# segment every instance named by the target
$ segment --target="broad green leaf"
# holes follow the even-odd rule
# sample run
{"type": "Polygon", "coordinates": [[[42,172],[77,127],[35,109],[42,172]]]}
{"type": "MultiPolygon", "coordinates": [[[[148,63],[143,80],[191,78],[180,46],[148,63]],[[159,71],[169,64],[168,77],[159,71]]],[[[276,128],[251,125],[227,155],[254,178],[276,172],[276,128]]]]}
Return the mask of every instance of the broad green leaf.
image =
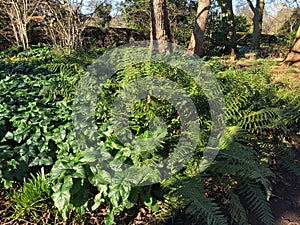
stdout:
{"type": "Polygon", "coordinates": [[[54,204],[58,209],[59,211],[63,211],[68,206],[71,197],[70,190],[71,189],[73,184],[72,177],[70,176],[66,176],[63,181],[63,183],[58,183],[52,187],[54,193],[52,194],[52,198],[54,202],[54,204]]]}

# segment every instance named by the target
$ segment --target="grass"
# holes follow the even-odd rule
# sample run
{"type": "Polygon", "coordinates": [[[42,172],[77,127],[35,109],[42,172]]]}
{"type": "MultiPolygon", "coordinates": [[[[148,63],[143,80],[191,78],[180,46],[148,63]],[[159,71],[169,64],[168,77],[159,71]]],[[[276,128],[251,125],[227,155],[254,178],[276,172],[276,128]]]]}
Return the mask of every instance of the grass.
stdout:
{"type": "Polygon", "coordinates": [[[52,207],[53,203],[51,199],[51,189],[49,177],[44,173],[44,169],[42,168],[41,172],[35,176],[31,175],[31,178],[27,179],[19,190],[15,190],[9,195],[11,203],[10,203],[12,208],[14,212],[12,218],[21,218],[28,217],[32,218],[33,222],[37,223],[42,221],[41,215],[42,215],[52,207]]]}

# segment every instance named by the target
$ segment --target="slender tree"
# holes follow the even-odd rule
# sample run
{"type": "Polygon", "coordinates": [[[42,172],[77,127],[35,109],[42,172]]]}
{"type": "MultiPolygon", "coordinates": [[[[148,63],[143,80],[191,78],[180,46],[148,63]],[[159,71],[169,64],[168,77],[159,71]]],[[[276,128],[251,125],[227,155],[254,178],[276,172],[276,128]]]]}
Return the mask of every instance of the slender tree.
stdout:
{"type": "Polygon", "coordinates": [[[28,25],[36,11],[37,11],[38,7],[42,0],[0,0],[0,6],[6,15],[9,19],[9,25],[10,29],[12,32],[15,40],[14,43],[18,45],[22,45],[24,49],[28,49],[29,47],[28,30],[28,25]]]}
{"type": "MultiPolygon", "coordinates": [[[[59,1],[55,0],[48,0],[43,2],[43,8],[47,13],[46,21],[47,25],[46,29],[47,35],[50,39],[55,47],[60,48],[64,48],[69,51],[82,46],[83,40],[82,34],[84,30],[90,23],[93,19],[97,12],[101,11],[103,5],[99,3],[99,4],[92,8],[90,13],[82,15],[83,0],[74,1],[72,0],[63,0],[59,1]]],[[[86,3],[90,3],[87,0],[86,3]]],[[[109,15],[109,12],[105,13],[109,15]]]]}
{"type": "Polygon", "coordinates": [[[262,30],[263,17],[263,13],[265,8],[265,0],[256,0],[256,5],[254,6],[251,0],[247,0],[247,2],[254,15],[253,14],[252,22],[253,20],[253,25],[252,42],[252,47],[257,50],[261,49],[260,48],[260,42],[262,30]]]}
{"type": "Polygon", "coordinates": [[[201,56],[202,52],[205,30],[208,18],[209,11],[211,4],[211,0],[198,0],[198,5],[197,10],[194,27],[189,44],[188,49],[189,54],[195,54],[199,56],[201,56]]]}
{"type": "Polygon", "coordinates": [[[156,40],[158,41],[158,48],[159,52],[166,53],[171,52],[170,45],[167,43],[171,40],[170,36],[170,32],[168,16],[166,2],[166,0],[150,0],[151,23],[151,30],[150,39],[151,41],[156,40]]]}
{"type": "Polygon", "coordinates": [[[234,58],[236,58],[237,50],[237,40],[236,31],[235,20],[233,11],[233,7],[232,0],[218,0],[218,3],[221,8],[222,12],[223,32],[225,33],[226,37],[226,44],[225,42],[226,47],[230,52],[231,56],[234,58]]]}
{"type": "Polygon", "coordinates": [[[295,40],[289,53],[284,61],[284,64],[287,65],[292,65],[294,64],[300,67],[300,24],[297,30],[295,40]]]}
{"type": "Polygon", "coordinates": [[[81,35],[86,25],[85,21],[86,19],[81,15],[82,1],[78,3],[79,2],[73,2],[69,0],[64,0],[58,1],[52,0],[46,2],[44,8],[49,12],[49,16],[47,18],[47,34],[50,38],[54,46],[59,47],[63,47],[69,50],[73,49],[81,45],[82,40],[81,35]]]}

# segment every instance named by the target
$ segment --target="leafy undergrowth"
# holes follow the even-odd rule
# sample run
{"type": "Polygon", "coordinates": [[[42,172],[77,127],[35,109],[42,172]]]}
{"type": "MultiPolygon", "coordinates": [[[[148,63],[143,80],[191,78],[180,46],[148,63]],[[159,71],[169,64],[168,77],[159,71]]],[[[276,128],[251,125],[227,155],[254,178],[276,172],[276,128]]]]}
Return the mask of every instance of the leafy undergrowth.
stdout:
{"type": "MultiPolygon", "coordinates": [[[[202,159],[212,126],[211,113],[206,96],[211,93],[204,93],[185,72],[162,63],[151,63],[147,62],[129,66],[120,70],[104,85],[104,89],[100,92],[95,113],[95,119],[101,144],[100,149],[89,149],[87,158],[77,144],[73,126],[72,114],[75,92],[80,80],[85,75],[85,68],[104,52],[100,50],[79,51],[68,54],[58,54],[46,46],[35,46],[28,52],[22,52],[16,47],[0,54],[0,181],[1,185],[0,208],[1,223],[6,224],[140,224],[178,224],[182,220],[184,224],[248,224],[250,215],[263,224],[274,224],[274,217],[269,200],[273,198],[272,191],[278,177],[275,171],[281,168],[300,176],[299,162],[295,160],[294,153],[299,145],[300,102],[296,84],[289,82],[298,80],[293,71],[285,73],[291,80],[274,72],[275,63],[267,60],[263,61],[231,64],[220,59],[212,59],[206,62],[218,80],[226,102],[226,132],[218,146],[221,150],[209,167],[203,172],[199,172],[203,164],[202,159]],[[153,141],[159,143],[157,147],[138,152],[131,145],[121,143],[112,131],[112,119],[111,108],[115,98],[129,81],[149,76],[155,76],[160,79],[165,78],[174,80],[188,93],[197,108],[201,129],[199,136],[199,142],[193,156],[183,169],[164,181],[145,186],[136,186],[127,181],[109,180],[106,167],[97,163],[97,154],[109,153],[122,162],[135,166],[155,164],[169,156],[177,142],[180,134],[180,118],[174,107],[162,98],[150,96],[139,101],[131,108],[130,120],[129,124],[132,131],[140,140],[151,137],[153,141]],[[156,115],[166,121],[167,127],[156,127],[155,132],[148,132],[156,115]]],[[[155,182],[160,171],[155,171],[140,179],[148,179],[155,182]]],[[[83,134],[90,137],[91,131],[85,127],[85,121],[81,122],[83,134]]],[[[121,170],[115,164],[115,173],[121,170]]]]}

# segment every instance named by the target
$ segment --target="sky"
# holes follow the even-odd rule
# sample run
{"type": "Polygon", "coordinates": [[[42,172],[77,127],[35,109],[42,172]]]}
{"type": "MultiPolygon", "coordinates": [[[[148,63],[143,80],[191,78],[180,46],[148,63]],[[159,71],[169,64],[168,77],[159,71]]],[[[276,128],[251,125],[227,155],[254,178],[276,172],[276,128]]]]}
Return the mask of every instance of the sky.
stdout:
{"type": "MultiPolygon", "coordinates": [[[[115,5],[125,0],[107,0],[109,1],[114,5],[115,5]]],[[[117,9],[115,8],[111,14],[113,16],[117,13],[117,9]]],[[[239,0],[233,0],[233,5],[235,6],[239,0]]],[[[87,13],[89,12],[85,9],[83,9],[83,13],[87,13]]],[[[86,3],[90,0],[84,0],[84,2],[83,0],[84,4],[88,4],[86,3]]]]}
{"type": "MultiPolygon", "coordinates": [[[[236,12],[237,6],[241,3],[239,2],[243,2],[245,6],[247,5],[246,0],[233,0],[234,12],[235,14],[236,12]]],[[[275,4],[276,3],[267,3],[266,6],[267,11],[272,14],[276,13],[275,11],[274,13],[274,8],[271,6],[275,4]]],[[[107,0],[110,1],[113,5],[113,6],[125,0],[107,0]]],[[[116,8],[114,6],[113,9],[111,13],[111,16],[115,16],[118,13],[116,8]]],[[[286,0],[272,0],[272,2],[284,2],[288,0],[286,0]]],[[[90,0],[84,0],[84,4],[85,4],[90,0]]],[[[300,0],[294,0],[292,1],[297,1],[299,2],[300,0]]],[[[84,11],[83,11],[84,13],[86,12],[84,11]]],[[[266,1],[269,2],[271,1],[266,1]]]]}
{"type": "MultiPolygon", "coordinates": [[[[113,7],[111,14],[111,16],[116,16],[114,15],[118,12],[117,11],[116,7],[114,7],[115,5],[125,0],[107,0],[112,3],[113,7]]],[[[85,5],[86,5],[89,0],[85,0],[83,1],[85,5]]],[[[83,13],[88,13],[88,11],[84,9],[83,8],[83,13]]]]}

